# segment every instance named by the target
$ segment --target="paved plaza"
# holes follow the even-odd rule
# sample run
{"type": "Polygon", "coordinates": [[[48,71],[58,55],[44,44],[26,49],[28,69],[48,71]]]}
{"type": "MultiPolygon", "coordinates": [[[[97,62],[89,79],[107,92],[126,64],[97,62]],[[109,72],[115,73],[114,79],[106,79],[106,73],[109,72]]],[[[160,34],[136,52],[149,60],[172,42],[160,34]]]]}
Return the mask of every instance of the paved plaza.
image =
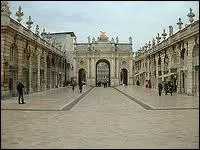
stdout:
{"type": "Polygon", "coordinates": [[[48,91],[33,94],[29,95],[25,95],[26,104],[19,104],[16,97],[4,100],[1,100],[1,148],[16,148],[20,149],[35,148],[65,148],[130,148],[175,148],[184,149],[186,148],[199,149],[199,98],[180,94],[166,95],[162,92],[162,97],[158,96],[158,91],[134,86],[117,86],[113,88],[93,87],[83,86],[83,93],[79,93],[78,87],[76,87],[74,92],[68,87],[59,88],[48,91]]]}

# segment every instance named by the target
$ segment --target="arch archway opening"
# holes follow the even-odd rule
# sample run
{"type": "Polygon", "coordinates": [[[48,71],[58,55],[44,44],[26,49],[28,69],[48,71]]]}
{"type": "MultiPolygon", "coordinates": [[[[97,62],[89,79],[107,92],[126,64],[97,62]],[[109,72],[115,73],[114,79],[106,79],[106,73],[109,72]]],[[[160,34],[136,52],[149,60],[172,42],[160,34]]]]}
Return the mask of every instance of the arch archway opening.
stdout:
{"type": "Polygon", "coordinates": [[[122,77],[120,79],[122,80],[120,80],[122,84],[127,85],[128,85],[128,72],[126,68],[122,68],[124,69],[121,69],[120,77],[122,77]]]}
{"type": "Polygon", "coordinates": [[[86,73],[85,69],[81,68],[80,70],[79,68],[78,75],[78,84],[82,82],[82,84],[86,84],[86,73]]]}
{"type": "Polygon", "coordinates": [[[111,87],[110,86],[110,64],[108,60],[104,59],[101,59],[97,61],[96,66],[96,86],[101,86],[101,83],[107,83],[107,86],[111,87]]]}

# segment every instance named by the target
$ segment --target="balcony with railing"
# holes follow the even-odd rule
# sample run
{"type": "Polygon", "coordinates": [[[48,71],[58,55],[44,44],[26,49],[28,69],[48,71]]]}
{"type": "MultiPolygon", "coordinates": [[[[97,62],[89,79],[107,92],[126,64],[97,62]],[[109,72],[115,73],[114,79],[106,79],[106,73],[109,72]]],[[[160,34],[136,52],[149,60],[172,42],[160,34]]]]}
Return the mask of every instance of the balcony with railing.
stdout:
{"type": "Polygon", "coordinates": [[[19,32],[23,35],[26,36],[32,40],[36,41],[37,43],[42,45],[46,47],[48,49],[50,49],[50,51],[54,52],[59,55],[63,56],[64,54],[64,52],[63,52],[57,47],[51,45],[51,43],[45,40],[38,36],[30,30],[25,27],[21,24],[14,20],[15,19],[10,18],[10,27],[19,32]]]}

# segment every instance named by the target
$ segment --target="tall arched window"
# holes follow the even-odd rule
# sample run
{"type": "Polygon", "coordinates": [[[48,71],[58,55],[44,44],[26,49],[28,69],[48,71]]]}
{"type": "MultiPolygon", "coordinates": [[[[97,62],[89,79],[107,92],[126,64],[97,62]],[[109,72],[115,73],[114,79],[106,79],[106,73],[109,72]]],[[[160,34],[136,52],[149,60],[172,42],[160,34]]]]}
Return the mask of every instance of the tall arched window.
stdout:
{"type": "Polygon", "coordinates": [[[159,56],[158,63],[158,70],[161,70],[161,58],[159,56]]]}
{"type": "Polygon", "coordinates": [[[184,47],[181,52],[181,59],[184,60],[185,58],[185,53],[186,49],[184,47]]]}
{"type": "Polygon", "coordinates": [[[13,64],[17,65],[18,57],[17,58],[18,54],[18,51],[17,46],[13,43],[10,48],[10,60],[11,64],[13,64]]]}
{"type": "Polygon", "coordinates": [[[167,55],[166,55],[164,59],[164,70],[167,70],[168,68],[169,59],[167,55]]]}

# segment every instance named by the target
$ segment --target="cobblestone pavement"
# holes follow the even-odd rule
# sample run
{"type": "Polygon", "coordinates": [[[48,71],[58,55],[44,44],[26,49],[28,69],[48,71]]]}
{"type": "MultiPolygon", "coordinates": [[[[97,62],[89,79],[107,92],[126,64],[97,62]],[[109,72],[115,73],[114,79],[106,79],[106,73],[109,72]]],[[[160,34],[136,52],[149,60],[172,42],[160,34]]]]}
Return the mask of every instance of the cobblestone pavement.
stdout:
{"type": "MultiPolygon", "coordinates": [[[[76,86],[74,91],[72,91],[72,87],[64,87],[60,88],[52,89],[48,91],[41,92],[35,93],[29,95],[25,95],[24,97],[26,104],[24,105],[22,104],[18,105],[18,97],[13,97],[9,99],[5,100],[2,100],[1,105],[1,109],[20,109],[33,110],[31,109],[38,110],[59,110],[63,108],[63,107],[71,102],[77,98],[81,95],[79,91],[78,86],[76,86]]],[[[92,88],[91,87],[83,86],[83,92],[85,92],[92,88]]]]}
{"type": "MultiPolygon", "coordinates": [[[[151,91],[147,94],[147,89],[138,88],[133,86],[119,86],[115,88],[109,88],[95,87],[69,110],[64,110],[68,103],[69,103],[81,95],[78,91],[73,92],[69,89],[65,88],[53,91],[49,93],[38,94],[38,96],[31,96],[26,100],[27,104],[17,104],[17,100],[2,100],[1,121],[1,148],[37,148],[66,148],[152,148],[194,148],[199,149],[199,115],[198,102],[192,99],[195,97],[189,97],[187,100],[191,102],[186,102],[186,95],[184,99],[180,98],[183,95],[176,95],[172,96],[168,95],[157,98],[157,95],[150,94],[157,91],[151,91]],[[135,101],[118,91],[119,89],[130,96],[143,103],[144,103],[154,109],[148,109],[139,103],[135,101]],[[173,96],[175,105],[172,105],[170,100],[173,96]],[[166,100],[163,104],[159,104],[158,99],[162,101],[166,100]],[[136,88],[141,93],[134,94],[136,88]],[[19,110],[22,108],[29,108],[29,110],[19,110]],[[56,101],[60,103],[51,102],[53,101],[56,101]],[[67,92],[61,92],[65,90],[67,92]]],[[[86,87],[85,88],[84,92],[89,90],[92,88],[86,87]]]]}
{"type": "Polygon", "coordinates": [[[130,96],[135,98],[141,102],[145,104],[146,104],[153,109],[162,109],[160,110],[169,109],[195,109],[199,108],[199,97],[195,96],[189,96],[185,94],[181,94],[173,93],[172,96],[169,92],[166,96],[164,92],[163,92],[160,97],[158,94],[158,90],[146,88],[142,88],[137,86],[131,85],[128,86],[119,86],[115,88],[119,90],[121,90],[120,91],[129,95],[130,96]]]}

